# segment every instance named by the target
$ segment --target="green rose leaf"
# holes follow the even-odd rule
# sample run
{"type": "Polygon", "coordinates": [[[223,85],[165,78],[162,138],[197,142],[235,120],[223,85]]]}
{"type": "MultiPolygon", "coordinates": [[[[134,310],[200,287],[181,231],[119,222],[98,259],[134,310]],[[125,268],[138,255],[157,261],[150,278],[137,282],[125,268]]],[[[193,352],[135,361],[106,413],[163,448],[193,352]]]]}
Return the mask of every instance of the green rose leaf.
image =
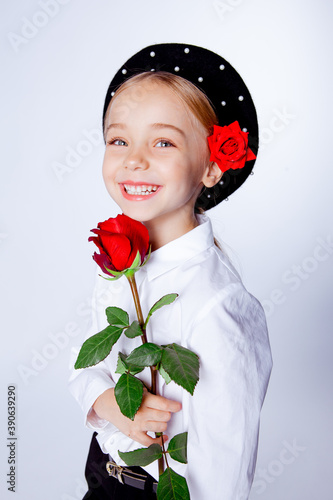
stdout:
{"type": "Polygon", "coordinates": [[[165,471],[159,476],[159,480],[157,490],[157,496],[158,500],[190,500],[190,497],[186,479],[178,474],[169,467],[167,467],[165,471]]]}
{"type": "Polygon", "coordinates": [[[124,331],[125,335],[129,338],[134,338],[142,335],[142,330],[138,321],[136,320],[132,322],[132,324],[124,331]]]}
{"type": "Polygon", "coordinates": [[[129,467],[136,466],[146,466],[162,457],[162,447],[158,444],[153,444],[146,448],[142,448],[135,450],[131,452],[123,452],[117,451],[120,457],[129,467]]]}
{"type": "Polygon", "coordinates": [[[194,389],[199,379],[199,359],[197,355],[188,349],[187,349],[174,343],[164,347],[162,354],[161,365],[174,382],[176,383],[193,395],[194,389]]]}
{"type": "Polygon", "coordinates": [[[162,365],[160,364],[158,368],[158,370],[160,374],[164,379],[167,385],[168,384],[170,383],[172,379],[171,378],[168,374],[164,369],[162,365]]]}
{"type": "Polygon", "coordinates": [[[129,324],[129,320],[128,313],[125,311],[117,307],[107,307],[105,313],[106,311],[107,320],[110,325],[113,325],[124,328],[128,326],[129,324]]]}
{"type": "Polygon", "coordinates": [[[155,365],[159,363],[161,359],[162,353],[162,348],[156,344],[148,342],[144,344],[133,350],[127,358],[126,362],[129,364],[133,364],[137,366],[147,367],[155,365]]]}
{"type": "Polygon", "coordinates": [[[171,293],[164,296],[155,303],[151,308],[144,324],[144,329],[145,329],[152,314],[157,310],[165,305],[171,304],[178,296],[179,295],[175,293],[171,293]]]}
{"type": "Polygon", "coordinates": [[[187,432],[183,432],[185,433],[178,434],[171,439],[169,443],[168,450],[167,450],[171,457],[172,458],[177,461],[186,464],[187,462],[187,432]]]}
{"type": "Polygon", "coordinates": [[[123,329],[117,326],[109,325],[105,329],[89,338],[84,342],[81,348],[75,364],[75,369],[85,368],[86,367],[95,365],[104,359],[110,352],[113,346],[118,340],[122,333],[123,329]]]}
{"type": "Polygon", "coordinates": [[[127,364],[127,356],[119,351],[118,356],[118,358],[116,370],[115,372],[119,374],[123,374],[127,372],[129,372],[134,375],[142,371],[144,367],[140,367],[132,365],[127,364]]]}
{"type": "Polygon", "coordinates": [[[118,354],[117,366],[115,372],[121,375],[129,371],[128,367],[125,362],[127,356],[120,352],[118,354]]]}
{"type": "Polygon", "coordinates": [[[143,383],[139,379],[128,373],[124,373],[126,374],[122,374],[117,383],[114,390],[116,400],[123,415],[133,420],[135,415],[141,404],[143,395],[143,383]]]}

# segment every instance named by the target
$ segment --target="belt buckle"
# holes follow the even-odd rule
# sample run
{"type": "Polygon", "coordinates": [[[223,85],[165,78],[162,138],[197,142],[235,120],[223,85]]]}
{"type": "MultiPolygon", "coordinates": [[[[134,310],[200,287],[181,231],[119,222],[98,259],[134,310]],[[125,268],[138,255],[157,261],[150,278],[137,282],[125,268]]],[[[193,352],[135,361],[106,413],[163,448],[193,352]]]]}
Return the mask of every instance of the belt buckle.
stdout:
{"type": "Polygon", "coordinates": [[[123,469],[124,468],[120,466],[113,461],[108,461],[106,465],[106,469],[109,475],[110,476],[116,478],[122,484],[124,484],[122,476],[123,469]]]}

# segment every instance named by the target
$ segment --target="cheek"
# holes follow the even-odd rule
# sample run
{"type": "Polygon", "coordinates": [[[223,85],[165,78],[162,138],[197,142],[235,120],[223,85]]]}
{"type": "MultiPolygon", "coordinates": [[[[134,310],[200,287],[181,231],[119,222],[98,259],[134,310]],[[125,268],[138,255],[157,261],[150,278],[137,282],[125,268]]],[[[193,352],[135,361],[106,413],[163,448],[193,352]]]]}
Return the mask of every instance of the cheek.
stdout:
{"type": "Polygon", "coordinates": [[[106,155],[105,153],[102,166],[102,175],[104,180],[104,182],[106,178],[108,173],[108,166],[107,162],[106,155]]]}
{"type": "Polygon", "coordinates": [[[208,144],[206,137],[205,138],[201,138],[199,139],[201,140],[196,143],[197,146],[196,153],[198,163],[204,168],[209,164],[210,152],[208,144]]]}
{"type": "Polygon", "coordinates": [[[103,160],[102,169],[103,178],[104,177],[109,176],[111,175],[114,168],[114,161],[112,157],[110,155],[107,148],[106,148],[103,160]]]}

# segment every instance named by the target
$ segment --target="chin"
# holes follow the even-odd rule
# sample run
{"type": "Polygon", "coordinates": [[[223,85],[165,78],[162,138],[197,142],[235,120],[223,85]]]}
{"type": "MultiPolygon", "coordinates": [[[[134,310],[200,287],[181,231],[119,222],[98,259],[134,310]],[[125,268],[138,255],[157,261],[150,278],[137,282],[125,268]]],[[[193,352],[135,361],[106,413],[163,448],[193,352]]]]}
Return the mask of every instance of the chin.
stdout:
{"type": "Polygon", "coordinates": [[[135,209],[134,207],[132,208],[124,208],[120,207],[120,210],[121,208],[123,214],[131,218],[140,222],[144,222],[144,221],[149,219],[148,217],[143,215],[140,210],[135,209]]]}

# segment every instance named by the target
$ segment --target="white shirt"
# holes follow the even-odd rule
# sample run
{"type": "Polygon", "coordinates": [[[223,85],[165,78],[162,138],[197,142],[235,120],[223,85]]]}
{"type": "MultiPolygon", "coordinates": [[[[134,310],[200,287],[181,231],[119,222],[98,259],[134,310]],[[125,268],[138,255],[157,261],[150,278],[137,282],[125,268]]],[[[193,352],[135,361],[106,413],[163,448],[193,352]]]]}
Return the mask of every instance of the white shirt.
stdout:
{"type": "MultiPolygon", "coordinates": [[[[152,305],[165,294],[178,293],[177,301],[156,311],[150,319],[147,330],[148,341],[158,344],[177,343],[197,353],[200,359],[200,377],[193,396],[173,382],[168,385],[158,376],[158,394],[182,403],[182,410],[172,415],[167,432],[169,439],[179,433],[188,431],[187,465],[168,459],[172,468],[187,479],[191,500],[246,500],[249,495],[256,464],[260,412],[265,395],[272,366],[272,361],[264,313],[260,304],[244,287],[238,274],[224,254],[214,244],[211,222],[206,215],[198,215],[199,226],[175,240],[152,252],[149,262],[135,274],[144,318],[152,305]]],[[[119,465],[124,465],[118,454],[118,450],[125,452],[142,447],[119,431],[113,424],[99,418],[92,408],[93,403],[105,390],[114,387],[120,375],[115,373],[119,351],[128,354],[142,343],[140,337],[129,339],[123,334],[106,359],[93,367],[71,371],[70,390],[83,409],[86,425],[98,433],[98,441],[104,453],[108,453],[119,465]]],[[[98,276],[93,299],[93,321],[87,338],[108,326],[104,309],[108,306],[117,306],[129,312],[130,322],[137,318],[128,281],[124,276],[113,283],[98,276]]],[[[157,461],[144,468],[158,480],[157,461]]],[[[138,376],[150,386],[150,371],[148,367],[138,376]]],[[[79,349],[72,352],[74,364],[79,349]]]]}

